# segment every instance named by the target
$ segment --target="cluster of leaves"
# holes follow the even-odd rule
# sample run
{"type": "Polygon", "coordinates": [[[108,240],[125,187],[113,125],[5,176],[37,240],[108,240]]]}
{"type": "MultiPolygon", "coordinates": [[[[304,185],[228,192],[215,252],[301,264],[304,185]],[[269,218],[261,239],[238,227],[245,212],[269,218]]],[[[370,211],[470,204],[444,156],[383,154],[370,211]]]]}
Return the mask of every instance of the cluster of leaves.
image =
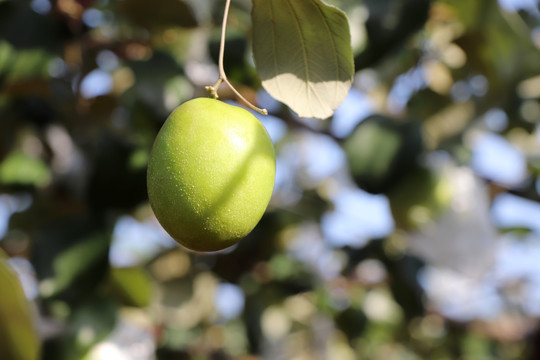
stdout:
{"type": "MultiPolygon", "coordinates": [[[[204,94],[204,86],[215,82],[223,1],[135,0],[0,0],[0,200],[10,221],[0,243],[7,256],[0,257],[0,336],[0,359],[10,359],[69,359],[139,358],[178,359],[281,358],[398,359],[535,359],[534,337],[539,338],[536,325],[519,317],[491,322],[457,323],[430,307],[417,276],[425,262],[405,251],[401,240],[409,229],[424,225],[408,212],[420,202],[437,215],[441,201],[431,204],[437,185],[419,158],[442,150],[461,166],[471,164],[467,135],[486,126],[481,117],[494,107],[506,114],[507,124],[496,132],[519,146],[528,157],[528,177],[518,188],[489,184],[492,193],[508,192],[540,202],[536,184],[540,170],[536,135],[540,113],[539,97],[540,45],[536,12],[504,12],[495,1],[441,0],[332,1],[336,9],[316,0],[232,1],[224,65],[229,78],[248,99],[255,103],[262,88],[289,107],[278,104],[270,112],[283,131],[276,143],[278,162],[293,150],[293,173],[276,185],[275,200],[255,231],[227,254],[197,255],[171,245],[156,223],[147,202],[145,177],[148,153],[157,132],[170,111],[185,100],[204,94]],[[397,228],[389,237],[371,239],[366,246],[329,246],[321,232],[323,215],[335,206],[331,193],[348,181],[366,191],[389,196],[397,228]],[[307,139],[335,144],[348,154],[350,165],[318,180],[305,168],[302,151],[307,139]],[[352,135],[334,132],[332,113],[348,94],[351,85],[371,99],[376,115],[352,119],[358,126],[352,135]],[[33,304],[27,310],[11,268],[16,269],[33,304]],[[226,305],[244,304],[234,315],[220,308],[220,299],[229,299],[226,305]],[[119,244],[131,243],[134,250],[117,251],[119,244]],[[39,341],[28,317],[32,308],[39,341]],[[131,231],[120,231],[120,224],[131,224],[131,231]],[[244,296],[232,301],[230,292],[244,296]]],[[[232,93],[222,87],[220,97],[234,100],[232,93]]]]}

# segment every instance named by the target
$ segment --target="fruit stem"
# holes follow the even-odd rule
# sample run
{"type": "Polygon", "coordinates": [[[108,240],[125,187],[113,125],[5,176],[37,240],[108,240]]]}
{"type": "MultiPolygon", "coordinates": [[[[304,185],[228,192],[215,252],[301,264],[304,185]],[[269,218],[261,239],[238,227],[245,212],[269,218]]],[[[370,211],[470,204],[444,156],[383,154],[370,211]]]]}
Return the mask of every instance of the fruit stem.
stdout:
{"type": "Polygon", "coordinates": [[[224,58],[225,42],[225,36],[229,9],[231,0],[227,0],[226,2],[222,24],[221,40],[220,45],[219,60],[218,64],[219,68],[219,78],[216,83],[212,86],[206,86],[206,90],[210,91],[210,96],[216,99],[219,98],[218,93],[218,89],[223,82],[227,84],[231,89],[249,108],[262,114],[267,115],[268,111],[262,108],[258,108],[241,95],[233,86],[229,81],[225,73],[223,62],[224,58]]]}

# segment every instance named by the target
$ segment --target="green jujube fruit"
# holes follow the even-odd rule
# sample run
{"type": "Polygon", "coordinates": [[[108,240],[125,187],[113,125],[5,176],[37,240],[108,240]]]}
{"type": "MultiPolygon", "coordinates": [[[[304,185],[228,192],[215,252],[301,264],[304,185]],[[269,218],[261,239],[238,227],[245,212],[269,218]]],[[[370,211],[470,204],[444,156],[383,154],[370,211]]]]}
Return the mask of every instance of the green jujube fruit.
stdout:
{"type": "Polygon", "coordinates": [[[149,158],[147,180],[149,201],[156,217],[163,227],[178,243],[191,250],[204,252],[221,250],[236,243],[250,233],[264,214],[272,194],[275,177],[275,153],[270,137],[259,120],[245,109],[210,98],[196,98],[182,104],[172,112],[157,135],[149,158]]]}

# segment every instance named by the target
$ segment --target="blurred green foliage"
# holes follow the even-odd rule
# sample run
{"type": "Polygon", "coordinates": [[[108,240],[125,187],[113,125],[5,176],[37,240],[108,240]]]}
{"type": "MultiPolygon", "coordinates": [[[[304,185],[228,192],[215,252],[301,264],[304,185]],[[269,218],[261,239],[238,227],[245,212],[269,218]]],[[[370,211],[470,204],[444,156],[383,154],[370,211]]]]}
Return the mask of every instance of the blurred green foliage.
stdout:
{"type": "MultiPolygon", "coordinates": [[[[0,0],[0,204],[8,221],[5,233],[0,225],[0,246],[8,256],[0,258],[0,360],[69,359],[245,359],[464,359],[538,359],[540,355],[538,320],[511,306],[494,318],[459,321],[444,314],[427,295],[419,276],[428,261],[408,251],[408,220],[421,219],[413,225],[429,226],[446,213],[446,194],[434,185],[439,169],[422,160],[442,151],[458,166],[471,166],[471,138],[478,132],[497,133],[526,155],[528,178],[516,187],[485,180],[490,197],[507,192],[537,203],[540,168],[538,137],[540,110],[540,43],[538,9],[505,12],[496,1],[442,0],[330,0],[350,18],[356,73],[354,87],[370,99],[374,113],[343,138],[331,133],[332,118],[322,121],[300,120],[279,103],[271,111],[285,130],[275,144],[279,160],[292,166],[276,186],[275,198],[257,228],[235,248],[219,254],[195,254],[171,244],[153,217],[146,198],[146,160],[154,138],[169,112],[185,100],[206,94],[204,88],[217,80],[218,33],[225,1],[173,0],[0,0]],[[388,195],[397,226],[389,236],[373,236],[362,243],[334,246],[327,242],[322,219],[338,207],[333,195],[341,188],[357,186],[369,192],[388,195]],[[351,164],[321,178],[314,176],[305,160],[324,161],[305,151],[309,142],[325,139],[345,149],[351,164]],[[498,127],[483,118],[493,109],[505,112],[507,124],[498,127]],[[25,300],[12,268],[16,269],[27,293],[25,300]],[[7,260],[26,260],[30,270],[7,260]]],[[[232,83],[253,103],[262,98],[251,55],[250,0],[232,1],[224,66],[232,83]]],[[[219,92],[224,100],[237,100],[225,86],[219,92]]]]}
{"type": "Polygon", "coordinates": [[[11,268],[7,262],[7,257],[4,252],[0,250],[0,284],[1,288],[0,309],[0,357],[7,359],[37,359],[40,352],[40,346],[39,341],[32,317],[32,311],[26,299],[22,288],[18,280],[17,275],[11,268]]]}

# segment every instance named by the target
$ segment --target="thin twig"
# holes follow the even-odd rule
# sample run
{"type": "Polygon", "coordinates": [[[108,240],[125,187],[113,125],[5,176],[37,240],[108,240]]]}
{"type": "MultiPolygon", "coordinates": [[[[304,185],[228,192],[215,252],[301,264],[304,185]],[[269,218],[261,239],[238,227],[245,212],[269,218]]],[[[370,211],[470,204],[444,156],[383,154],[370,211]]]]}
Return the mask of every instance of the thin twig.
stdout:
{"type": "Polygon", "coordinates": [[[254,105],[241,95],[233,86],[229,81],[225,73],[223,62],[224,62],[225,38],[227,22],[228,14],[231,0],[227,0],[226,2],[223,19],[221,37],[219,57],[218,65],[219,69],[219,78],[216,83],[212,86],[207,86],[206,88],[211,94],[214,98],[218,99],[218,89],[223,82],[227,84],[236,95],[248,106],[252,109],[262,114],[267,115],[268,111],[265,109],[259,108],[254,105]]]}

